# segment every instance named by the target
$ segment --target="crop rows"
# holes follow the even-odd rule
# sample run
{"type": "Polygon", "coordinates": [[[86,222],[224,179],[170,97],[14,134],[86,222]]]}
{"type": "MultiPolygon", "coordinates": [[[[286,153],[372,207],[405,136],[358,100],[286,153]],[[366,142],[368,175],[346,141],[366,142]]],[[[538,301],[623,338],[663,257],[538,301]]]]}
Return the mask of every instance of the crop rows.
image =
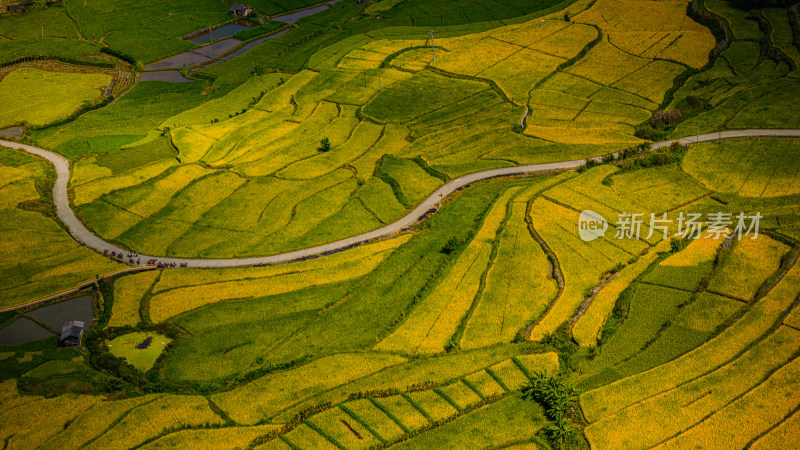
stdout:
{"type": "Polygon", "coordinates": [[[155,285],[153,298],[149,299],[149,314],[154,323],[158,323],[179,314],[205,305],[225,300],[264,297],[293,291],[309,285],[314,280],[319,280],[322,274],[327,285],[359,277],[372,271],[392,250],[408,240],[407,236],[396,239],[364,247],[350,254],[327,261],[328,265],[310,264],[302,262],[275,270],[261,270],[262,274],[246,272],[245,278],[235,278],[235,274],[225,273],[225,280],[215,281],[207,279],[205,271],[192,273],[179,277],[179,282],[190,283],[194,280],[202,280],[201,284],[176,286],[173,278],[166,276],[155,285]],[[164,291],[171,283],[174,287],[164,291]]]}
{"type": "Polygon", "coordinates": [[[663,391],[673,389],[708,372],[712,368],[723,365],[756,342],[773,327],[775,322],[787,312],[797,295],[800,283],[796,266],[787,275],[768,295],[758,301],[738,320],[715,337],[696,349],[672,361],[640,374],[631,376],[601,388],[590,391],[581,396],[581,405],[589,421],[594,422],[623,410],[629,405],[663,391]]]}
{"type": "Polygon", "coordinates": [[[506,214],[506,206],[518,189],[512,189],[504,193],[495,203],[485,218],[481,228],[431,294],[421,302],[405,322],[397,330],[378,345],[376,349],[399,350],[409,353],[439,353],[443,351],[449,339],[455,332],[462,318],[471,307],[479,290],[482,277],[490,262],[490,256],[499,229],[506,214]]]}
{"type": "Polygon", "coordinates": [[[690,151],[685,164],[685,171],[715,191],[735,193],[748,197],[775,197],[796,194],[800,173],[795,162],[800,156],[800,148],[795,141],[777,139],[764,141],[744,140],[704,144],[697,146],[690,151]]]}
{"type": "Polygon", "coordinates": [[[31,448],[42,446],[85,446],[89,448],[104,448],[111,443],[129,446],[140,445],[170,429],[189,426],[219,425],[223,422],[210,408],[206,399],[198,396],[152,395],[105,403],[100,396],[80,395],[69,395],[51,399],[34,396],[23,396],[18,393],[16,384],[12,379],[3,383],[3,400],[9,406],[15,406],[12,411],[7,411],[3,420],[3,439],[15,446],[31,448]],[[31,422],[40,418],[46,413],[50,419],[33,428],[28,427],[31,422]]]}
{"type": "Polygon", "coordinates": [[[464,413],[469,413],[483,401],[491,401],[519,389],[528,378],[528,373],[539,371],[550,374],[557,373],[558,367],[557,357],[553,353],[521,356],[498,364],[437,388],[375,396],[344,402],[325,411],[314,415],[284,434],[259,443],[269,446],[272,439],[281,439],[295,446],[321,448],[367,448],[374,445],[396,441],[406,435],[432,428],[464,413]]]}

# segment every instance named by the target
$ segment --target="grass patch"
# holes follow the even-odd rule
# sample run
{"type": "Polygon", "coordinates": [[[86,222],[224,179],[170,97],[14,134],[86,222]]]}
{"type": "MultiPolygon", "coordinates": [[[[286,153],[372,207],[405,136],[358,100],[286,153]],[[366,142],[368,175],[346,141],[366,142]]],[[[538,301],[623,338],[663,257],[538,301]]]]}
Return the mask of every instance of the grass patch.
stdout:
{"type": "Polygon", "coordinates": [[[140,371],[145,372],[153,366],[171,340],[154,332],[135,332],[133,333],[125,334],[113,339],[106,344],[113,355],[119,358],[123,358],[130,364],[140,371]]]}

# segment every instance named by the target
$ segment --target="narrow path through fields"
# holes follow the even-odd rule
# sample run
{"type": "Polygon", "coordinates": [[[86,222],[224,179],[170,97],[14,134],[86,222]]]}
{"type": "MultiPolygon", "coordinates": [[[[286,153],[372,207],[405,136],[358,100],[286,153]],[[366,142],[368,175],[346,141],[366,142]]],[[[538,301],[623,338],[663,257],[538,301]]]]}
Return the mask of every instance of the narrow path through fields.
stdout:
{"type": "MultiPolygon", "coordinates": [[[[424,200],[411,211],[395,222],[375,230],[327,244],[276,255],[257,257],[222,259],[195,259],[162,257],[139,255],[142,264],[151,259],[168,264],[188,263],[188,268],[231,268],[264,265],[273,265],[322,256],[338,252],[375,240],[394,237],[425,218],[436,210],[444,198],[474,182],[500,177],[531,174],[552,171],[574,170],[586,164],[586,159],[574,160],[528,165],[488,170],[466,175],[452,180],[442,186],[424,200]]],[[[4,140],[0,140],[0,146],[21,150],[45,158],[54,165],[57,175],[53,191],[53,197],[59,219],[65,224],[71,235],[77,242],[102,254],[104,251],[122,253],[127,255],[127,251],[98,237],[81,222],[70,207],[67,188],[70,177],[70,165],[68,160],[59,154],[32,146],[4,140]]],[[[676,141],[685,145],[700,142],[706,142],[723,139],[759,137],[783,137],[800,138],[800,129],[748,129],[725,131],[686,137],[652,144],[652,148],[658,148],[670,145],[676,141]]]]}
{"type": "Polygon", "coordinates": [[[520,124],[520,125],[524,131],[525,128],[525,123],[530,111],[530,109],[527,105],[524,113],[521,119],[520,124]]]}

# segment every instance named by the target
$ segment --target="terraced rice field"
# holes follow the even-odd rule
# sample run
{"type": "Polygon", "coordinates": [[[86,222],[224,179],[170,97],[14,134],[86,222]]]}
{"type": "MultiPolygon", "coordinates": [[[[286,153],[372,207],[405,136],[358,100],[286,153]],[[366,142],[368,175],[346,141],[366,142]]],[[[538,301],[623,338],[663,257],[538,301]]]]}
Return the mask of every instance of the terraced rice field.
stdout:
{"type": "Polygon", "coordinates": [[[111,83],[112,77],[104,74],[89,74],[55,73],[27,68],[21,68],[6,75],[0,82],[0,101],[4,106],[0,114],[0,128],[25,122],[31,125],[44,125],[69,116],[85,103],[94,104],[101,98],[103,90],[111,83]]]}
{"type": "Polygon", "coordinates": [[[389,350],[400,350],[410,353],[439,353],[444,351],[448,340],[455,332],[462,318],[469,310],[480,288],[482,275],[488,270],[493,245],[506,213],[506,205],[518,190],[512,189],[499,198],[487,215],[479,231],[451,268],[449,273],[439,286],[417,307],[409,320],[401,327],[375,348],[389,350]]]}
{"type": "MultiPolygon", "coordinates": [[[[101,448],[111,442],[132,446],[141,444],[171,427],[198,425],[204,423],[220,423],[220,418],[211,411],[206,400],[201,397],[191,397],[160,395],[153,395],[130,401],[103,403],[100,397],[83,395],[70,398],[48,399],[41,398],[17,404],[18,408],[4,420],[6,437],[17,445],[26,446],[83,444],[95,448],[101,448]],[[53,421],[46,427],[25,431],[25,423],[51,408],[60,400],[65,407],[63,412],[54,416],[53,421]],[[142,428],[140,423],[147,417],[154,421],[150,427],[142,428]]],[[[15,383],[5,386],[10,395],[4,397],[5,401],[14,402],[24,398],[17,395],[15,383]]]]}
{"type": "MultiPolygon", "coordinates": [[[[605,160],[576,170],[484,179],[438,199],[421,221],[383,238],[284,264],[230,269],[170,268],[115,274],[123,265],[84,248],[62,228],[53,203],[54,174],[44,160],[0,147],[0,308],[19,306],[85,282],[91,293],[94,321],[76,350],[56,347],[62,316],[42,323],[36,308],[0,313],[0,339],[14,339],[29,324],[45,339],[0,348],[0,437],[8,448],[497,448],[786,448],[796,442],[800,339],[800,195],[797,139],[755,137],[624,152],[646,141],[739,129],[800,128],[797,8],[773,6],[748,12],[728,0],[642,2],[638,0],[454,1],[385,0],[362,5],[349,1],[325,7],[236,57],[193,70],[187,83],[141,81],[110,104],[59,125],[24,130],[20,140],[64,155],[70,162],[68,201],[85,225],[104,240],[143,254],[181,258],[238,258],[273,255],[333,242],[392,224],[454,178],[503,167],[576,160],[623,151],[624,161],[605,160]],[[579,217],[589,209],[609,222],[603,237],[581,239],[579,217]],[[740,214],[760,216],[759,232],[724,240],[740,214]],[[678,217],[699,213],[704,233],[679,239],[678,217]],[[709,231],[714,214],[730,214],[718,240],[709,231]],[[662,126],[652,120],[665,109],[681,112],[675,123],[662,126]],[[622,218],[641,217],[640,229],[628,231],[622,218]]],[[[209,52],[181,36],[229,20],[226,4],[174,0],[129,4],[67,1],[63,4],[39,4],[0,20],[0,124],[47,125],[98,99],[113,73],[186,51],[209,52]],[[54,73],[52,59],[96,73],[54,73]]],[[[255,0],[254,21],[317,5],[309,0],[255,0]]]]}
{"type": "MultiPolygon", "coordinates": [[[[171,138],[178,154],[99,179],[100,169],[90,162],[78,164],[96,175],[82,173],[73,180],[76,201],[86,222],[102,236],[146,253],[191,257],[221,257],[270,254],[316,245],[371,229],[395,219],[451,177],[485,168],[552,159],[565,148],[551,142],[581,147],[588,144],[616,147],[639,141],[632,135],[634,126],[649,116],[683,68],[661,55],[665,50],[654,46],[645,57],[627,55],[610,43],[608,33],[636,33],[652,24],[638,24],[622,17],[612,29],[592,18],[620,8],[602,3],[570,20],[531,20],[486,31],[442,38],[440,56],[433,65],[404,67],[408,55],[426,41],[368,34],[350,37],[311,57],[309,69],[292,76],[270,74],[249,81],[225,97],[164,120],[160,126],[171,138]],[[512,133],[509,115],[522,115],[525,105],[530,111],[524,135],[512,133]],[[597,64],[619,59],[615,74],[602,75],[597,64]],[[254,95],[241,111],[226,118],[222,111],[254,95]],[[317,150],[323,137],[330,141],[331,151],[322,153],[317,150]],[[375,61],[371,68],[352,66],[354,61],[375,61]],[[160,239],[154,239],[147,230],[159,230],[160,239]],[[591,87],[575,89],[575,82],[591,87]],[[412,101],[424,94],[427,101],[412,101]]],[[[691,36],[704,36],[693,45],[708,49],[708,31],[672,13],[678,4],[668,3],[662,16],[662,39],[678,39],[671,53],[698,54],[682,44],[691,36]]],[[[605,152],[596,147],[580,151],[585,155],[605,152]]]]}
{"type": "Polygon", "coordinates": [[[800,155],[800,149],[796,140],[780,140],[765,142],[750,140],[735,140],[737,141],[703,144],[706,148],[694,148],[688,156],[685,166],[687,172],[715,191],[735,193],[745,197],[776,197],[796,194],[797,178],[798,177],[796,160],[800,155]]]}

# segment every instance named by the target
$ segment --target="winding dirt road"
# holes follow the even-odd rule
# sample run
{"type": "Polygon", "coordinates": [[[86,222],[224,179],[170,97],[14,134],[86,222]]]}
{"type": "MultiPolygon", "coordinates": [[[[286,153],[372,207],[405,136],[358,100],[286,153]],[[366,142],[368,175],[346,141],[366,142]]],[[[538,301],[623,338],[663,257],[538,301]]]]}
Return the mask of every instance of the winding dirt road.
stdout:
{"type": "MultiPolygon", "coordinates": [[[[167,264],[175,264],[188,263],[189,268],[231,268],[280,264],[327,255],[351,248],[372,241],[396,236],[422,220],[437,209],[444,198],[472,183],[493,178],[557,171],[574,170],[586,164],[586,159],[575,160],[493,169],[467,175],[454,179],[443,185],[402,218],[393,223],[372,231],[327,244],[271,256],[225,259],[197,259],[158,257],[139,254],[139,258],[143,263],[151,259],[167,264]]],[[[77,242],[102,254],[106,251],[128,254],[128,251],[105,241],[88,229],[78,218],[70,207],[67,190],[70,177],[70,164],[68,160],[57,153],[31,146],[8,141],[0,140],[0,146],[21,150],[45,158],[54,165],[57,175],[53,191],[53,197],[57,210],[57,216],[66,226],[70,234],[77,242]]],[[[684,145],[721,139],[766,137],[800,138],[800,130],[792,129],[750,129],[717,132],[660,142],[652,144],[653,149],[670,145],[676,141],[684,145]]]]}

